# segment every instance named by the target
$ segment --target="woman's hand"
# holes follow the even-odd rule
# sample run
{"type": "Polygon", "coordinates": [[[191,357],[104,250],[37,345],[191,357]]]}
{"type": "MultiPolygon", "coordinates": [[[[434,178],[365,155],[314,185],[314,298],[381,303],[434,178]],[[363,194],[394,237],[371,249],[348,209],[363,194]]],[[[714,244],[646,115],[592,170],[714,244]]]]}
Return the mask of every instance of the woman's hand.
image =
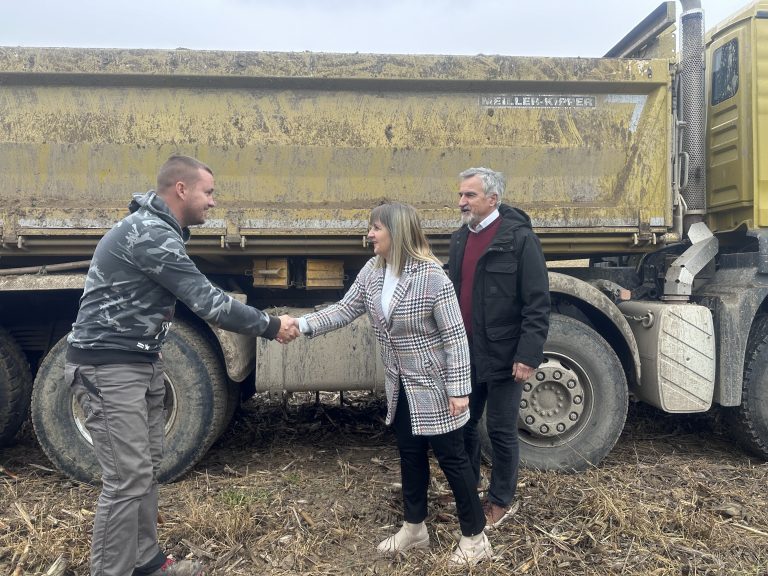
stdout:
{"type": "Polygon", "coordinates": [[[451,416],[457,416],[469,410],[469,396],[464,397],[448,397],[449,403],[449,411],[451,416]]]}

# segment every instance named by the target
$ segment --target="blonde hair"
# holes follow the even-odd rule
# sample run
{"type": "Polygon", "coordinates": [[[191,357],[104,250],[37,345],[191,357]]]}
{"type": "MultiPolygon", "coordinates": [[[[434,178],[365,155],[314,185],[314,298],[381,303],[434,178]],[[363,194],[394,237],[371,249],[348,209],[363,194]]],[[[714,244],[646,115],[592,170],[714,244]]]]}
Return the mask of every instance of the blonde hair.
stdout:
{"type": "MultiPolygon", "coordinates": [[[[389,232],[391,239],[391,247],[388,261],[392,268],[398,275],[402,274],[406,262],[408,257],[419,261],[434,262],[442,267],[441,262],[432,252],[426,237],[422,229],[419,217],[415,209],[411,205],[395,202],[380,204],[371,211],[370,223],[380,222],[389,232]]],[[[386,267],[386,261],[379,255],[376,265],[380,267],[386,267]]]]}

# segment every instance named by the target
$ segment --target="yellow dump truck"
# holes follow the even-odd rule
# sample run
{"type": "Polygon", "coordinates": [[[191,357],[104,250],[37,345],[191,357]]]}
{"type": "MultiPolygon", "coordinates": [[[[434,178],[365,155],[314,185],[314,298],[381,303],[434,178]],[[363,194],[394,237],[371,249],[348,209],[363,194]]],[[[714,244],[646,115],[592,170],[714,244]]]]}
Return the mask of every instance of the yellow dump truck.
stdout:
{"type": "MultiPolygon", "coordinates": [[[[681,47],[678,51],[676,3],[666,1],[603,58],[556,58],[136,50],[0,48],[0,440],[12,438],[30,407],[40,445],[61,471],[87,481],[99,475],[79,409],[62,381],[64,340],[74,319],[88,261],[100,236],[125,214],[132,194],[150,189],[157,169],[171,153],[186,153],[207,162],[215,171],[218,203],[207,223],[195,229],[188,248],[201,270],[217,284],[256,307],[302,311],[338,300],[371,253],[364,241],[370,209],[385,198],[415,204],[437,254],[446,258],[449,233],[458,226],[458,172],[472,166],[488,166],[507,174],[507,201],[530,213],[548,259],[553,312],[544,361],[524,388],[519,424],[524,464],[540,468],[577,470],[601,462],[621,434],[629,400],[645,401],[667,412],[699,412],[722,406],[735,439],[768,458],[768,76],[768,2],[760,0],[704,35],[703,12],[696,0],[685,0],[680,20],[681,47]],[[583,266],[564,266],[577,258],[583,266]]],[[[285,347],[212,329],[181,308],[166,347],[167,452],[161,478],[171,480],[191,468],[226,427],[244,391],[348,390],[380,388],[384,377],[369,325],[364,318],[344,331],[285,347]]]]}

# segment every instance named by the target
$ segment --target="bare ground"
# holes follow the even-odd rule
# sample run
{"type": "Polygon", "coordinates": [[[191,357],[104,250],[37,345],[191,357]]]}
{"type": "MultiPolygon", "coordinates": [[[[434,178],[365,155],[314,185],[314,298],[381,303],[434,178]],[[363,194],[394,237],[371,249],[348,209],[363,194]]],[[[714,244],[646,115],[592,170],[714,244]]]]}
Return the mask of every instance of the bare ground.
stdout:
{"type": "MultiPolygon", "coordinates": [[[[495,561],[467,570],[451,569],[446,562],[458,534],[455,508],[444,478],[435,463],[430,499],[431,549],[393,560],[377,558],[374,547],[401,523],[398,460],[392,433],[383,427],[384,404],[380,397],[367,394],[350,395],[342,406],[337,395],[327,394],[315,405],[314,395],[302,395],[283,405],[260,399],[249,400],[228,431],[194,470],[178,482],[161,487],[160,542],[175,556],[203,559],[210,575],[347,575],[370,574],[415,575],[471,574],[588,575],[768,575],[768,464],[751,457],[719,434],[718,422],[703,416],[669,416],[645,407],[631,407],[628,423],[618,445],[600,467],[575,475],[522,470],[518,492],[519,509],[514,520],[490,535],[495,561]]],[[[16,443],[0,452],[0,575],[87,575],[88,542],[98,488],[73,482],[51,468],[27,424],[16,443]]]]}

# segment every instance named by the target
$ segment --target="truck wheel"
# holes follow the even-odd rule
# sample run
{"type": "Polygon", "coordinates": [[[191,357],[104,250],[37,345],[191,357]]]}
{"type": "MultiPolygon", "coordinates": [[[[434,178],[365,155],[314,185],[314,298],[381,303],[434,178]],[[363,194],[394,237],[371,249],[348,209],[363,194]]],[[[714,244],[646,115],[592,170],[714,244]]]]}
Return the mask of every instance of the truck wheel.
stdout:
{"type": "Polygon", "coordinates": [[[731,435],[748,450],[768,460],[768,315],[761,315],[756,318],[750,333],[745,358],[745,364],[742,388],[742,404],[738,407],[725,409],[731,435]]]}
{"type": "Polygon", "coordinates": [[[27,417],[32,391],[32,378],[28,363],[22,351],[13,338],[8,332],[0,327],[0,445],[7,443],[13,438],[27,417]]]}
{"type": "MultiPolygon", "coordinates": [[[[227,412],[228,395],[227,380],[221,361],[212,345],[192,327],[183,321],[175,321],[163,348],[166,393],[165,404],[166,414],[164,455],[158,476],[160,482],[170,482],[182,475],[198,462],[221,432],[227,412]]],[[[84,424],[84,417],[69,388],[63,384],[66,343],[65,337],[56,344],[46,356],[39,369],[32,396],[32,420],[39,443],[51,461],[64,473],[80,481],[93,482],[100,478],[100,469],[92,448],[91,438],[84,424]]]]}
{"type": "MultiPolygon", "coordinates": [[[[617,355],[602,337],[590,327],[572,318],[558,314],[552,314],[547,342],[544,351],[544,361],[524,387],[518,423],[521,465],[529,468],[545,470],[579,471],[598,464],[614,446],[622,431],[626,419],[628,400],[626,377],[617,355]]],[[[481,448],[487,461],[490,454],[490,443],[485,430],[485,419],[481,423],[481,448]]]]}

